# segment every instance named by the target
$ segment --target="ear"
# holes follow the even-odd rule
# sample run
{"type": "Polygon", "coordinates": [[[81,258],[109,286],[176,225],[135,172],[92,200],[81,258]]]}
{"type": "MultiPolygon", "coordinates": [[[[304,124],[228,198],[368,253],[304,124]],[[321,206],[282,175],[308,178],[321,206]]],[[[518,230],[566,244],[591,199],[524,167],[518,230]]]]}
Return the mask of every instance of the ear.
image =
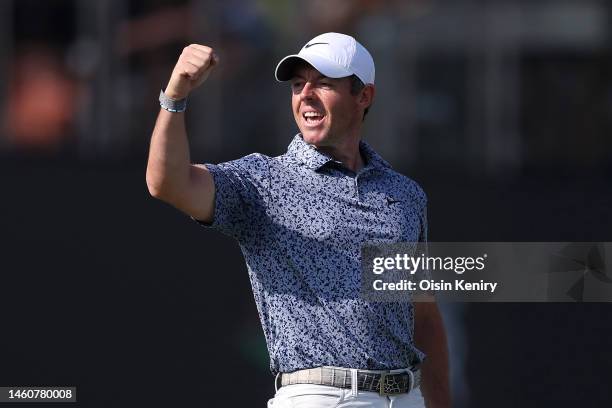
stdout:
{"type": "Polygon", "coordinates": [[[374,99],[375,93],[375,86],[372,84],[367,84],[362,90],[359,97],[358,102],[360,106],[364,109],[372,105],[374,99]]]}

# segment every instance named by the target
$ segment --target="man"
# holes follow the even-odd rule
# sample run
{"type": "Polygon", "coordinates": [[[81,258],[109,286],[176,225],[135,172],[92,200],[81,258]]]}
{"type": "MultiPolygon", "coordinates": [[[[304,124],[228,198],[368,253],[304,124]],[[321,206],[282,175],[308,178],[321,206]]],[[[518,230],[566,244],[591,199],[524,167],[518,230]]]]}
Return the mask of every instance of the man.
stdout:
{"type": "Polygon", "coordinates": [[[280,387],[267,405],[279,408],[294,406],[317,407],[389,406],[408,407],[450,407],[446,339],[435,302],[368,302],[360,297],[360,251],[362,244],[426,240],[426,196],[415,182],[396,172],[369,145],[360,140],[363,120],[374,98],[374,63],[368,51],[351,36],[328,32],[309,41],[297,55],[289,55],[276,66],[277,81],[291,81],[292,109],[300,133],[294,137],[286,154],[276,157],[253,154],[227,163],[200,165],[191,164],[184,121],[185,97],[203,83],[220,60],[211,48],[195,44],[185,48],[175,67],[165,92],[160,95],[161,108],[152,136],[146,180],[152,195],[175,206],[206,226],[211,226],[237,239],[244,254],[271,361],[271,369],[280,387]]]}

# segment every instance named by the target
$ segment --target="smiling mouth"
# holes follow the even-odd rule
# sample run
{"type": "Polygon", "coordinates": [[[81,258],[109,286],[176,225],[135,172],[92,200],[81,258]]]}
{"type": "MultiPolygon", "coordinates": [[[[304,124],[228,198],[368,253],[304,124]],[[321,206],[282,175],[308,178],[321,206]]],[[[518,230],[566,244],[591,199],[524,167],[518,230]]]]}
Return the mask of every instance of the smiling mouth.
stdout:
{"type": "Polygon", "coordinates": [[[326,115],[316,112],[305,112],[301,115],[307,125],[314,126],[320,124],[323,120],[325,116],[326,115]]]}

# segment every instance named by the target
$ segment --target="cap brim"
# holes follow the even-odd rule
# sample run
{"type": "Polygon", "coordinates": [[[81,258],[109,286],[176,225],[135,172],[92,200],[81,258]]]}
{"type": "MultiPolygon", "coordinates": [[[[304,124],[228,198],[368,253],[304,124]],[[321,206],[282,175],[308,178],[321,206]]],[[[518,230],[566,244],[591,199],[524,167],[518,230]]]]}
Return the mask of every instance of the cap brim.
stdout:
{"type": "Polygon", "coordinates": [[[308,63],[325,76],[331,78],[340,78],[352,75],[353,73],[347,70],[338,64],[326,58],[311,54],[312,55],[302,56],[296,54],[294,55],[290,55],[282,59],[278,64],[275,71],[275,76],[277,81],[282,82],[292,79],[294,75],[294,68],[297,63],[304,61],[308,63]]]}

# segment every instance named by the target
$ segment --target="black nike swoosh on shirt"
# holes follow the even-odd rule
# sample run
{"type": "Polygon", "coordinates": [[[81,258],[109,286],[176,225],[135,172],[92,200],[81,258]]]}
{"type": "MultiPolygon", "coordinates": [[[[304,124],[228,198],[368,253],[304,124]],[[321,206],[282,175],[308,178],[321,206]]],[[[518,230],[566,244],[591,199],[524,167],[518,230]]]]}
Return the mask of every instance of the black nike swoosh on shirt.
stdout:
{"type": "Polygon", "coordinates": [[[305,45],[304,48],[308,48],[315,45],[325,44],[329,45],[329,43],[321,42],[316,42],[318,43],[313,43],[305,45]]]}
{"type": "Polygon", "coordinates": [[[392,198],[393,197],[386,197],[387,201],[388,206],[389,205],[394,204],[400,202],[400,200],[392,198]]]}

